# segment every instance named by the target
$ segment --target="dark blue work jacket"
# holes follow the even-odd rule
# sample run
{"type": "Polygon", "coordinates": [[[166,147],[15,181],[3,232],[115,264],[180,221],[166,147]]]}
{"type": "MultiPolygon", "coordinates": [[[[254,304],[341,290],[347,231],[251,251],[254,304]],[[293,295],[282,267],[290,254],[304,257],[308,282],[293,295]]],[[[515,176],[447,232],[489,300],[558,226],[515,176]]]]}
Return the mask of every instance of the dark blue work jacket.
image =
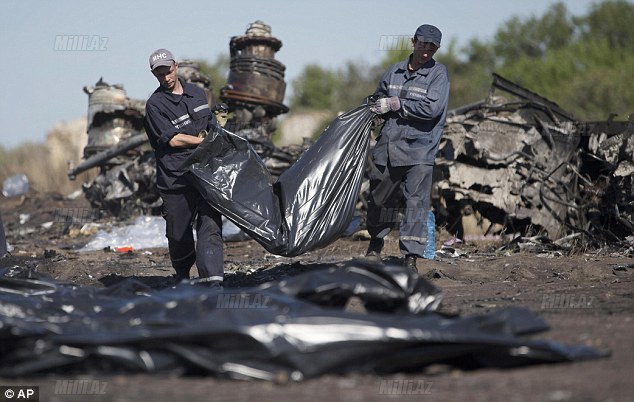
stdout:
{"type": "Polygon", "coordinates": [[[207,129],[211,113],[206,95],[203,89],[193,84],[181,81],[184,94],[176,95],[160,87],[152,94],[146,103],[144,126],[157,160],[157,187],[162,190],[176,190],[184,187],[187,183],[178,179],[183,175],[178,169],[195,148],[174,148],[169,145],[170,140],[179,133],[197,136],[199,132],[207,129]]]}
{"type": "Polygon", "coordinates": [[[400,110],[386,114],[387,119],[379,135],[373,154],[375,164],[386,166],[388,162],[393,166],[407,166],[421,164],[434,164],[435,156],[437,152],[446,118],[450,84],[446,67],[432,59],[416,71],[408,71],[408,58],[389,67],[383,75],[377,87],[376,93],[387,97],[398,96],[402,105],[400,110]]]}

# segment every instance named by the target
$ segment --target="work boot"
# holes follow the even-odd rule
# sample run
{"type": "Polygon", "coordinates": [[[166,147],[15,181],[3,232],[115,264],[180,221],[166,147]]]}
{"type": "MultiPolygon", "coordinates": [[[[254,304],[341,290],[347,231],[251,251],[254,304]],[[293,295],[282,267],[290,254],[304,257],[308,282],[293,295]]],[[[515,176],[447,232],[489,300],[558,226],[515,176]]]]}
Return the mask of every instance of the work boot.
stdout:
{"type": "Polygon", "coordinates": [[[405,257],[404,262],[404,266],[412,273],[418,274],[418,272],[416,264],[417,259],[416,255],[410,254],[409,254],[405,257]]]}
{"type": "Polygon", "coordinates": [[[190,279],[189,270],[185,271],[177,271],[175,275],[174,273],[174,279],[176,283],[179,283],[184,280],[188,280],[190,279]]]}
{"type": "Polygon", "coordinates": [[[198,278],[191,281],[193,284],[210,288],[214,288],[221,289],[223,288],[223,281],[218,279],[206,278],[198,278]]]}
{"type": "Polygon", "coordinates": [[[381,262],[380,254],[384,244],[384,240],[381,238],[371,238],[366,255],[366,260],[374,262],[381,262]]]}

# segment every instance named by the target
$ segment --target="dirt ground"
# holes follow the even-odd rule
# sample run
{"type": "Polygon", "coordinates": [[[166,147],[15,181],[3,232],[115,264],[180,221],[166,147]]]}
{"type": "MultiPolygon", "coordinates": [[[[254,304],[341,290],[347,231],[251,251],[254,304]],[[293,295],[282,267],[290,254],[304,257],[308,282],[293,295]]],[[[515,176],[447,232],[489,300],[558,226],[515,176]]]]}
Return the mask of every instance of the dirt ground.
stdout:
{"type": "MultiPolygon", "coordinates": [[[[609,358],[568,364],[555,364],[503,370],[491,369],[466,372],[442,367],[432,367],[417,374],[378,376],[367,374],[331,375],[296,383],[282,384],[254,381],[230,381],[211,378],[182,378],[153,375],[120,375],[93,377],[47,377],[12,379],[0,379],[0,385],[40,385],[40,401],[206,401],[210,400],[259,401],[304,401],[327,400],[358,401],[401,400],[464,401],[634,401],[634,388],[631,371],[634,367],[634,288],[631,283],[634,264],[634,248],[621,246],[571,253],[559,250],[503,251],[496,244],[467,243],[459,246],[456,253],[418,262],[418,272],[444,291],[443,311],[462,314],[479,313],[506,306],[524,306],[536,311],[551,324],[551,330],[535,337],[571,344],[584,344],[612,353],[609,358]],[[61,395],[54,392],[59,380],[86,380],[99,385],[99,392],[87,395],[61,395]],[[412,385],[405,392],[386,394],[381,386],[387,380],[412,385]],[[567,300],[575,300],[574,306],[568,305],[567,300]]],[[[82,196],[70,199],[54,194],[38,194],[31,192],[26,197],[0,198],[0,208],[12,254],[0,259],[0,267],[30,264],[58,279],[72,281],[85,286],[105,287],[132,276],[155,288],[170,286],[172,272],[166,249],[135,250],[127,253],[100,251],[81,252],[77,249],[89,241],[91,236],[77,233],[85,222],[68,225],[59,217],[64,214],[86,215],[89,206],[82,196]]],[[[328,247],[293,258],[274,257],[253,241],[226,243],[226,287],[253,286],[320,267],[324,264],[338,264],[363,256],[368,240],[353,237],[340,239],[328,247]]],[[[387,237],[386,255],[398,256],[397,237],[387,237]]],[[[351,301],[349,309],[361,309],[351,301]]]]}

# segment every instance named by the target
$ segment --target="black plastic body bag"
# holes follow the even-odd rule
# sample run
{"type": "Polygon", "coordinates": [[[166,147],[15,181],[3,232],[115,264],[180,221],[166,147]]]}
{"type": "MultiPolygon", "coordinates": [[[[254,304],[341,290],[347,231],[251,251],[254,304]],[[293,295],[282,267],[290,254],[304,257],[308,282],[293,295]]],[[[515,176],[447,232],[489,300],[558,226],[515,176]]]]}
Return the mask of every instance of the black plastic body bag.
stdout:
{"type": "Polygon", "coordinates": [[[569,345],[527,337],[550,328],[544,320],[527,309],[511,306],[484,313],[465,316],[446,316],[435,311],[442,299],[442,293],[429,282],[403,267],[351,261],[343,266],[317,269],[252,288],[209,288],[184,281],[173,287],[155,290],[132,278],[104,289],[55,281],[29,267],[0,268],[0,377],[18,377],[47,374],[156,373],[183,375],[212,375],[223,378],[275,380],[281,374],[294,381],[325,374],[419,372],[432,363],[444,364],[466,370],[487,367],[505,368],[537,364],[578,361],[606,357],[610,354],[582,345],[569,345]],[[357,297],[367,310],[367,314],[345,310],[350,297],[357,297]]]}
{"type": "Polygon", "coordinates": [[[330,244],[344,231],[353,217],[366,163],[373,114],[368,106],[364,105],[339,116],[327,127],[315,143],[287,170],[275,182],[261,160],[246,139],[216,126],[183,165],[188,177],[210,204],[271,253],[286,256],[295,256],[330,244]]]}

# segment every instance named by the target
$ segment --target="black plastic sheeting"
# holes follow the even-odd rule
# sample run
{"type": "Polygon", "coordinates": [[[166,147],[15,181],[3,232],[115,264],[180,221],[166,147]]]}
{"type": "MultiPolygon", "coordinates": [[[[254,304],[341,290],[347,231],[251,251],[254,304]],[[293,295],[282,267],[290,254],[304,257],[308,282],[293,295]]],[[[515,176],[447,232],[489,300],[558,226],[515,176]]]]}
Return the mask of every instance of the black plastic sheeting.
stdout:
{"type": "Polygon", "coordinates": [[[260,158],[244,138],[216,126],[183,165],[183,169],[191,173],[188,177],[209,203],[271,253],[286,256],[295,256],[327,245],[335,240],[345,231],[353,217],[366,164],[372,120],[376,115],[365,105],[338,116],[301,157],[275,181],[260,158]]]}
{"type": "Polygon", "coordinates": [[[512,367],[538,363],[566,362],[607,356],[587,346],[568,346],[553,342],[528,339],[525,335],[549,329],[546,321],[524,308],[507,308],[483,314],[462,317],[445,315],[435,312],[442,298],[441,292],[422,278],[399,266],[381,266],[352,260],[344,266],[320,269],[254,288],[219,289],[183,282],[172,288],[154,290],[131,278],[106,289],[82,287],[45,278],[34,269],[17,267],[0,270],[0,377],[16,377],[48,374],[157,373],[184,375],[210,375],[222,378],[278,380],[300,380],[329,373],[371,373],[384,374],[405,371],[419,371],[429,364],[442,363],[465,369],[485,367],[512,367]],[[357,296],[365,306],[367,313],[349,312],[343,308],[351,296],[357,296]]]}

